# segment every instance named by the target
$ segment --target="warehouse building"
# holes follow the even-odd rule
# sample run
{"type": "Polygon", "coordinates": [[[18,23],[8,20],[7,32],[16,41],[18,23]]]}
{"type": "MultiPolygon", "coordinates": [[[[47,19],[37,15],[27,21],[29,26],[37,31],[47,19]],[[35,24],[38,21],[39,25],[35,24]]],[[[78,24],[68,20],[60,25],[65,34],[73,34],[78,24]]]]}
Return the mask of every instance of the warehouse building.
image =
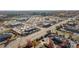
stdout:
{"type": "Polygon", "coordinates": [[[0,42],[2,42],[12,37],[12,33],[2,33],[4,34],[0,34],[0,42]]]}

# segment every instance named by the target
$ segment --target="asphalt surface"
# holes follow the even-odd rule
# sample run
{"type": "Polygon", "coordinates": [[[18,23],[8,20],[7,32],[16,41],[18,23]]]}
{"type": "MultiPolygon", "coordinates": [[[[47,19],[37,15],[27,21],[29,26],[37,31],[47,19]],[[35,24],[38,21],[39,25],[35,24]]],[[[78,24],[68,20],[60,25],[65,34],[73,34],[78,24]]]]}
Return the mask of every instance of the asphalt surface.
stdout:
{"type": "Polygon", "coordinates": [[[27,40],[30,39],[34,40],[35,39],[40,38],[40,37],[45,35],[46,34],[48,30],[52,30],[56,28],[56,26],[62,25],[63,24],[69,21],[70,21],[70,17],[69,19],[65,20],[54,25],[49,27],[50,28],[41,28],[41,30],[37,32],[27,36],[23,37],[21,37],[9,43],[6,47],[7,48],[16,48],[20,46],[21,47],[25,47],[23,46],[27,45],[27,40]]]}

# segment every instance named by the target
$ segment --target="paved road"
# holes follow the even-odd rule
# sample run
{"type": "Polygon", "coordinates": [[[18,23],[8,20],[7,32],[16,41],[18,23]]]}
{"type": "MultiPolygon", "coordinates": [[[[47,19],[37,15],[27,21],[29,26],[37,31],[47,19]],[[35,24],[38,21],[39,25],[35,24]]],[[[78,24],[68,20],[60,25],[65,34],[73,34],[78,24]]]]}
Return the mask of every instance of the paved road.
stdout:
{"type": "Polygon", "coordinates": [[[18,46],[23,47],[27,44],[27,39],[34,39],[32,40],[39,38],[47,33],[48,30],[51,30],[55,28],[55,27],[65,23],[71,20],[72,19],[67,19],[69,20],[65,20],[54,25],[48,28],[41,28],[41,30],[37,32],[32,34],[25,37],[21,37],[20,39],[15,39],[17,40],[13,41],[6,46],[6,48],[17,48],[18,46]]]}

